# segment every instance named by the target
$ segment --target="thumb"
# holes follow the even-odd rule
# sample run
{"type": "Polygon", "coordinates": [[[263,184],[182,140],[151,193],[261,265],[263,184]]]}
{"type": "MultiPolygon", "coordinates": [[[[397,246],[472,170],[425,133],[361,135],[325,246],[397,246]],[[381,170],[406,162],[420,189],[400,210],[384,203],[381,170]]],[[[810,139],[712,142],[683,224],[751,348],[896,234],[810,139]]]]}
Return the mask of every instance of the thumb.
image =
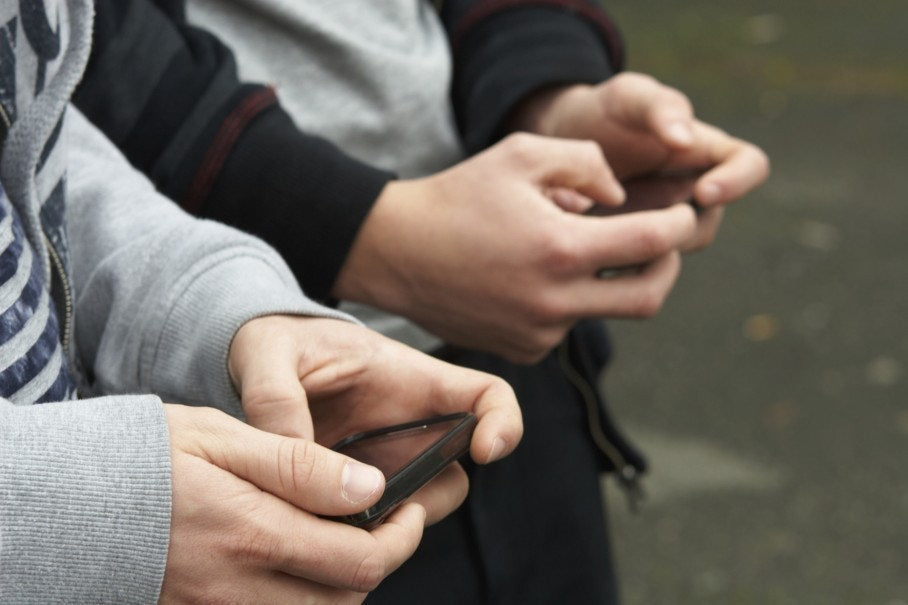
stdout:
{"type": "MultiPolygon", "coordinates": [[[[678,90],[660,83],[654,80],[645,80],[646,84],[641,83],[641,88],[645,91],[640,94],[640,99],[646,99],[646,103],[637,104],[638,118],[644,129],[652,131],[669,147],[677,149],[688,149],[694,142],[694,136],[693,132],[694,116],[693,106],[687,97],[678,90]]],[[[633,109],[628,109],[629,113],[633,113],[633,109]]]]}
{"type": "Polygon", "coordinates": [[[682,149],[690,148],[694,141],[693,130],[694,114],[693,107],[686,95],[648,75],[632,72],[626,72],[601,85],[604,96],[603,102],[607,104],[608,112],[621,124],[641,132],[649,132],[654,134],[671,148],[682,149]]]}
{"type": "Polygon", "coordinates": [[[282,435],[310,439],[314,438],[313,424],[305,391],[299,379],[295,350],[286,338],[286,332],[277,329],[277,323],[270,321],[272,317],[262,317],[247,322],[238,331],[230,348],[229,365],[231,376],[240,395],[245,416],[248,423],[262,430],[282,435]]]}
{"type": "Polygon", "coordinates": [[[165,408],[170,431],[172,447],[203,459],[275,496],[288,501],[299,508],[316,514],[343,515],[361,511],[376,502],[384,490],[384,477],[377,468],[359,462],[308,440],[286,437],[259,430],[227,415],[208,408],[195,408],[168,404],[165,408]]]}

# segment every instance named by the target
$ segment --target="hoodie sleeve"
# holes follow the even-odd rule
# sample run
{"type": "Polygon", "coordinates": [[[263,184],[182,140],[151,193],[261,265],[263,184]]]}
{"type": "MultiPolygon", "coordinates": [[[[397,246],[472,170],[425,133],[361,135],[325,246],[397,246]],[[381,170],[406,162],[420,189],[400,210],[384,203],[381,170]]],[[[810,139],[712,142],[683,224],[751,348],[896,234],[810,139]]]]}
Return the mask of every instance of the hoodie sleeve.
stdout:
{"type": "Polygon", "coordinates": [[[318,300],[326,300],[364,219],[392,174],[355,160],[327,141],[299,130],[268,86],[239,82],[232,53],[211,34],[186,24],[182,2],[173,0],[97,0],[92,54],[83,79],[73,98],[75,105],[120,148],[132,164],[148,176],[163,193],[194,214],[224,222],[266,239],[285,257],[306,293],[318,300]]]}
{"type": "Polygon", "coordinates": [[[257,316],[278,313],[353,319],[305,297],[280,255],[261,240],[221,224],[192,217],[158,193],[143,175],[131,167],[117,149],[74,108],[67,113],[66,134],[79,142],[69,146],[68,223],[74,288],[76,353],[89,378],[91,393],[154,392],[168,401],[217,407],[235,416],[241,416],[239,399],[227,373],[227,355],[232,337],[242,324],[257,316]]]}
{"type": "MultiPolygon", "coordinates": [[[[241,324],[255,316],[278,312],[350,319],[305,298],[280,256],[259,240],[220,224],[191,217],[158,193],[81,114],[73,110],[67,113],[63,135],[79,142],[69,146],[69,249],[73,274],[77,356],[92,380],[87,391],[110,393],[156,392],[170,401],[210,405],[240,416],[239,401],[227,374],[226,355],[232,335],[241,324]]],[[[169,437],[160,397],[149,395],[114,395],[20,407],[0,398],[0,602],[149,603],[157,601],[165,569],[170,532],[171,486],[169,437]]]]}
{"type": "Polygon", "coordinates": [[[514,106],[531,93],[547,86],[576,83],[599,83],[622,69],[624,58],[623,43],[617,28],[596,0],[445,0],[442,4],[441,15],[450,40],[454,59],[454,77],[452,97],[457,123],[468,150],[474,152],[492,144],[504,135],[503,125],[514,106]]]}
{"type": "Polygon", "coordinates": [[[152,396],[126,396],[21,406],[0,398],[0,603],[151,603],[157,600],[163,578],[169,540],[171,500],[169,439],[160,399],[152,396]]]}

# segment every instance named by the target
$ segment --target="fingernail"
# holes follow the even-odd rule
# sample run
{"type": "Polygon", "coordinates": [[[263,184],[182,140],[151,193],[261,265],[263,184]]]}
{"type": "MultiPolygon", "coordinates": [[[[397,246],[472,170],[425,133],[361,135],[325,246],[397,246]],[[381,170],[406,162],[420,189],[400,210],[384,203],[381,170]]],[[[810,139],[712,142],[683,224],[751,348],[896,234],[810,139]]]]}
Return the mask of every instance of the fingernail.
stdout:
{"type": "Polygon", "coordinates": [[[693,141],[693,136],[691,130],[685,123],[675,122],[668,126],[666,130],[666,137],[676,144],[683,145],[690,145],[693,141]]]}
{"type": "Polygon", "coordinates": [[[344,498],[352,503],[358,503],[370,497],[381,485],[384,479],[382,474],[377,468],[348,460],[342,472],[342,489],[344,498]]]}
{"type": "Polygon", "coordinates": [[[498,459],[502,454],[505,449],[505,444],[504,440],[497,436],[493,442],[491,450],[489,455],[487,459],[487,463],[492,462],[498,459]]]}

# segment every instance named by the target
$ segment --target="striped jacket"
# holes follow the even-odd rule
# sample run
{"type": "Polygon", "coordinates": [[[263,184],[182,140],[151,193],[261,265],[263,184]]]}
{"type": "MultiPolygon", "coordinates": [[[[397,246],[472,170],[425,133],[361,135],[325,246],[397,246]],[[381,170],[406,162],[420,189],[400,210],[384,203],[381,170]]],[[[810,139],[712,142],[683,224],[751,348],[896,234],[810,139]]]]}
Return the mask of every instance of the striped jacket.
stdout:
{"type": "Polygon", "coordinates": [[[94,0],[0,0],[0,603],[103,603],[156,602],[161,585],[170,534],[170,446],[161,397],[171,402],[210,404],[238,415],[239,401],[225,367],[229,343],[239,326],[253,317],[278,312],[336,316],[305,298],[279,255],[262,242],[216,223],[194,220],[162,196],[85,117],[67,104],[89,54],[94,0]],[[84,398],[72,400],[74,383],[84,398]]]}

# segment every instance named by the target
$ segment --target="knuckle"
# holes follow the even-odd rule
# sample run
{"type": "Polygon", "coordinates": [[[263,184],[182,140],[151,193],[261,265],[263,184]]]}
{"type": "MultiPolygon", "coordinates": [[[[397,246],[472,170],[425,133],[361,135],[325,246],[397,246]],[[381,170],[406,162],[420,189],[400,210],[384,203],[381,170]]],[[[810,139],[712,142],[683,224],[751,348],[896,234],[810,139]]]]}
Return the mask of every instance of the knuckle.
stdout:
{"type": "Polygon", "coordinates": [[[671,240],[666,229],[653,225],[648,225],[641,228],[637,236],[637,241],[641,254],[646,258],[653,258],[664,255],[672,249],[671,240]]]}
{"type": "Polygon", "coordinates": [[[632,317],[643,318],[650,318],[655,316],[661,311],[668,292],[664,287],[651,284],[649,287],[642,288],[633,299],[629,312],[632,317]]]}
{"type": "Polygon", "coordinates": [[[630,87],[637,87],[655,84],[658,81],[651,75],[639,72],[623,72],[611,78],[615,85],[630,87]]]}
{"type": "Polygon", "coordinates": [[[521,165],[534,164],[536,160],[537,139],[534,135],[524,132],[517,132],[508,135],[503,142],[504,147],[514,161],[521,165]]]}
{"type": "Polygon", "coordinates": [[[672,102],[678,105],[679,108],[683,108],[685,112],[693,115],[694,111],[694,108],[692,103],[688,96],[679,90],[671,87],[666,87],[666,94],[668,99],[672,102]]]}
{"type": "Polygon", "coordinates": [[[568,229],[548,229],[540,234],[536,245],[545,268],[547,274],[564,275],[576,273],[582,262],[582,252],[576,239],[572,237],[568,229]]]}
{"type": "Polygon", "coordinates": [[[755,144],[735,138],[733,141],[738,147],[737,153],[741,159],[742,163],[747,166],[750,174],[754,177],[756,181],[761,182],[767,179],[771,171],[771,162],[769,157],[765,151],[755,144]]]}
{"type": "Polygon", "coordinates": [[[533,328],[528,337],[527,342],[537,346],[543,339],[541,335],[545,332],[545,326],[562,321],[569,313],[570,305],[558,292],[546,292],[538,295],[536,299],[530,304],[528,311],[533,328]]]}
{"type": "Polygon", "coordinates": [[[257,409],[266,408],[271,406],[288,402],[291,398],[284,388],[275,383],[267,381],[263,381],[244,385],[242,393],[242,400],[244,409],[257,409]]]}
{"type": "Polygon", "coordinates": [[[591,173],[602,170],[603,167],[607,166],[602,149],[598,143],[592,140],[576,140],[569,143],[574,146],[576,150],[574,161],[580,164],[580,167],[584,172],[591,173]]]}
{"type": "Polygon", "coordinates": [[[756,158],[757,163],[763,177],[766,178],[769,174],[771,170],[771,163],[768,156],[765,151],[755,145],[750,144],[751,149],[756,158]]]}
{"type": "Polygon", "coordinates": [[[648,318],[656,316],[662,309],[664,301],[664,296],[656,291],[652,290],[642,295],[637,303],[637,314],[642,317],[648,318]]]}
{"type": "Polygon", "coordinates": [[[498,376],[490,375],[489,384],[489,390],[500,394],[502,398],[507,398],[516,399],[516,395],[513,388],[507,380],[498,376]]]}
{"type": "Polygon", "coordinates": [[[351,580],[353,590],[360,592],[368,592],[374,590],[384,578],[386,574],[386,570],[384,558],[378,550],[373,550],[359,562],[351,580]]]}
{"type": "MultiPolygon", "coordinates": [[[[197,407],[185,408],[182,420],[186,422],[186,426],[190,427],[197,432],[212,434],[212,427],[221,427],[230,422],[231,417],[221,410],[207,406],[205,407],[197,407]]],[[[214,432],[214,436],[221,437],[220,433],[214,432]]]]}
{"type": "Polygon", "coordinates": [[[638,317],[649,318],[658,314],[662,309],[680,271],[680,254],[675,252],[665,261],[665,265],[658,276],[649,281],[648,285],[640,291],[635,301],[632,313],[638,317]]]}
{"type": "Polygon", "coordinates": [[[224,539],[229,541],[229,547],[234,559],[241,563],[256,566],[277,562],[278,556],[278,538],[270,528],[270,524],[264,520],[268,516],[263,514],[251,514],[246,516],[248,522],[243,530],[224,537],[224,539]]]}
{"type": "Polygon", "coordinates": [[[285,482],[284,487],[296,495],[308,489],[315,482],[321,466],[320,457],[315,455],[312,443],[306,440],[296,439],[286,439],[281,442],[279,449],[278,469],[281,481],[285,482]]]}

